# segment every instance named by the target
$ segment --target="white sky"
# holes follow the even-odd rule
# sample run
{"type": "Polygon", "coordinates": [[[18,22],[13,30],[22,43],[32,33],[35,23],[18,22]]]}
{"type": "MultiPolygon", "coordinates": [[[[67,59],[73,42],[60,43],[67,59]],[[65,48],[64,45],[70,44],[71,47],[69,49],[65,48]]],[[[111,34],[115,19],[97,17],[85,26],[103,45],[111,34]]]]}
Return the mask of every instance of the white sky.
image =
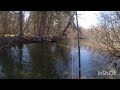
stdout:
{"type": "Polygon", "coordinates": [[[98,18],[97,14],[98,16],[100,11],[78,11],[78,13],[79,19],[78,17],[79,22],[78,20],[80,26],[85,27],[83,28],[88,28],[92,25],[96,25],[97,23],[97,16],[98,18]],[[80,14],[82,15],[79,15],[80,14]]]}

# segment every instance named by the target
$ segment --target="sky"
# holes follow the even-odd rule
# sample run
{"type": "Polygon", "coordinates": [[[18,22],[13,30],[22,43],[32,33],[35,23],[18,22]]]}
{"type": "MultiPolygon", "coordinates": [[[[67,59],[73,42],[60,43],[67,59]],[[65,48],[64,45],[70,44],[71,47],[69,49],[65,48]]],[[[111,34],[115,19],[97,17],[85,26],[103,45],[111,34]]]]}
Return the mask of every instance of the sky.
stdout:
{"type": "Polygon", "coordinates": [[[98,11],[78,11],[78,17],[79,15],[78,21],[79,25],[83,27],[84,28],[88,28],[92,25],[96,25],[97,23],[97,16],[98,18],[97,14],[98,16],[100,12],[98,11]]]}

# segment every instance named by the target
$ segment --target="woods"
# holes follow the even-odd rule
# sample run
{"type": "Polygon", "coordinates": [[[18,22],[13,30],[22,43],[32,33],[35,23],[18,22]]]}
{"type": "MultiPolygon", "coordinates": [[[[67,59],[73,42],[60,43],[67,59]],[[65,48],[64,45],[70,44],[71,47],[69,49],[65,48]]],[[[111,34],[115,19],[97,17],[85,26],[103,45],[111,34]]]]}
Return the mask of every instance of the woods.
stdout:
{"type": "Polygon", "coordinates": [[[54,41],[58,41],[63,39],[67,37],[68,34],[67,33],[68,29],[72,28],[72,23],[74,23],[74,17],[75,11],[0,11],[0,28],[0,46],[6,45],[8,43],[16,44],[18,43],[31,42],[50,41],[50,42],[54,41]]]}
{"type": "Polygon", "coordinates": [[[119,59],[120,57],[120,12],[118,11],[102,11],[104,12],[100,12],[98,20],[98,25],[96,26],[92,26],[91,28],[87,29],[82,29],[82,32],[86,37],[87,38],[94,43],[96,44],[94,46],[101,49],[102,50],[106,53],[110,55],[111,55],[112,58],[115,57],[119,59]]]}
{"type": "Polygon", "coordinates": [[[101,47],[105,49],[107,53],[108,53],[114,57],[114,56],[120,58],[120,12],[118,11],[115,11],[111,12],[105,12],[100,14],[101,18],[100,19],[100,24],[98,29],[97,30],[97,34],[98,36],[97,41],[101,47]]]}

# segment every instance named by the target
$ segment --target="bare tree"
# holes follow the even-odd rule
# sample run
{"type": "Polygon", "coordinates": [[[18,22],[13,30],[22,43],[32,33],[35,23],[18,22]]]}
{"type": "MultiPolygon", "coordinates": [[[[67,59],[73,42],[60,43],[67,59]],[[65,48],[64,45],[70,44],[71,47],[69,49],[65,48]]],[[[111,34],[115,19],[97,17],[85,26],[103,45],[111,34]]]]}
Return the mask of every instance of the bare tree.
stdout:
{"type": "Polygon", "coordinates": [[[97,39],[96,39],[100,46],[108,52],[106,53],[108,53],[113,56],[120,58],[120,12],[116,11],[112,11],[108,12],[105,12],[101,13],[99,28],[96,29],[97,34],[95,35],[97,35],[97,39]]]}
{"type": "Polygon", "coordinates": [[[19,21],[20,25],[20,30],[19,37],[22,38],[24,37],[23,28],[23,22],[24,20],[23,15],[23,11],[19,11],[19,15],[20,19],[19,17],[20,23],[19,21]]]}

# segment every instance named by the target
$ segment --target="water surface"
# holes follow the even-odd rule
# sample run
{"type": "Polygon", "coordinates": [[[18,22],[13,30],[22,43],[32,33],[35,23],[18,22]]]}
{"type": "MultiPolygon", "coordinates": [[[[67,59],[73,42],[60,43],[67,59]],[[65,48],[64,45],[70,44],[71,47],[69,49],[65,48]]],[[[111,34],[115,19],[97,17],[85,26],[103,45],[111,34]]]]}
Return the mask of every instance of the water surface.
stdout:
{"type": "MultiPolygon", "coordinates": [[[[67,40],[61,43],[49,43],[25,44],[17,45],[13,47],[0,51],[0,79],[43,79],[72,79],[70,78],[78,79],[79,75],[78,73],[79,69],[78,54],[78,50],[77,41],[67,40]]],[[[82,78],[115,78],[118,76],[98,76],[98,71],[107,70],[115,70],[115,68],[111,67],[109,63],[110,62],[105,61],[105,59],[99,52],[99,51],[94,48],[85,45],[81,45],[80,47],[81,65],[81,72],[82,78]]]]}

